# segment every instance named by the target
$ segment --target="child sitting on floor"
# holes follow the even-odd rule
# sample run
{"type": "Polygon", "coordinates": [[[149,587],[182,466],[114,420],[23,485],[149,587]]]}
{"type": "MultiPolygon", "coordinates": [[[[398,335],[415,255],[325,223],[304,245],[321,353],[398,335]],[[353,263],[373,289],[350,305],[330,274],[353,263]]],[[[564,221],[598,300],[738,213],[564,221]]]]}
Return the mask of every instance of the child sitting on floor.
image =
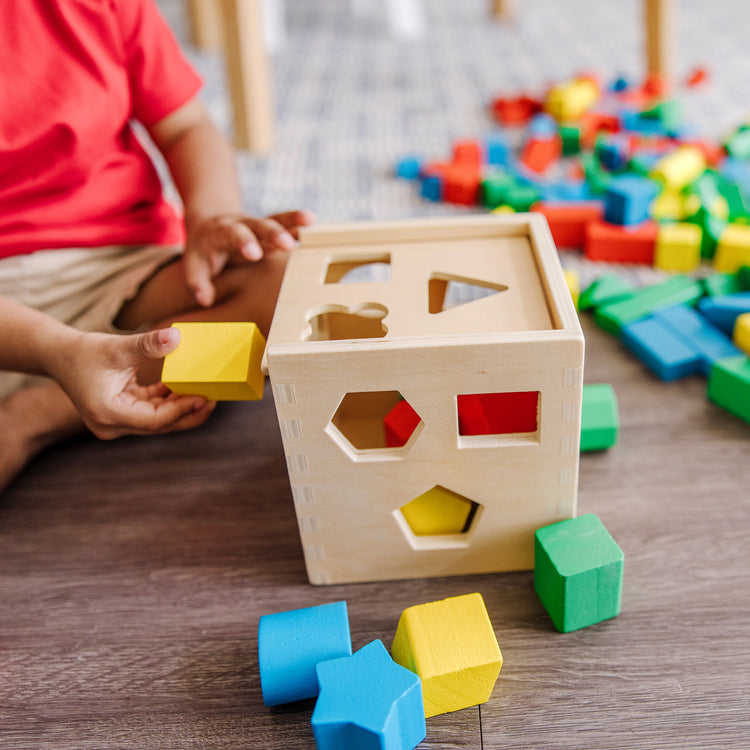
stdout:
{"type": "Polygon", "coordinates": [[[158,381],[159,358],[177,344],[173,334],[158,333],[149,339],[77,337],[76,351],[92,360],[71,365],[70,358],[50,356],[53,366],[21,353],[28,317],[16,304],[38,312],[29,325],[50,335],[69,330],[58,323],[87,332],[120,332],[163,328],[175,320],[252,320],[267,334],[285,266],[285,252],[294,246],[298,228],[313,221],[310,214],[300,210],[262,219],[244,215],[231,146],[210,121],[197,95],[201,85],[152,0],[27,0],[0,4],[2,107],[0,111],[0,298],[0,311],[7,349],[0,357],[0,368],[50,375],[59,382],[32,383],[20,373],[0,372],[0,490],[43,447],[88,425],[104,437],[197,426],[207,419],[212,407],[201,400],[170,397],[161,388],[142,390],[131,379],[138,363],[141,383],[158,381]],[[140,121],[164,158],[185,208],[180,217],[164,197],[159,176],[132,124],[140,121]],[[104,414],[114,398],[119,406],[104,414]],[[152,421],[143,422],[145,407],[152,421]]]}

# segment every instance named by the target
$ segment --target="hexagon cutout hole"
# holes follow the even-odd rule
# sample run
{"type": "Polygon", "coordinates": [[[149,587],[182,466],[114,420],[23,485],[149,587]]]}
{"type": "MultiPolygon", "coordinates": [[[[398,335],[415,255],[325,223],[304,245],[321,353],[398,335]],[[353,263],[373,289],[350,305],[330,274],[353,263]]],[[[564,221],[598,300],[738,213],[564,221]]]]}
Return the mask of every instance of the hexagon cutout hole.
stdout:
{"type": "Polygon", "coordinates": [[[436,485],[394,512],[395,517],[411,546],[417,549],[435,549],[468,546],[471,534],[475,528],[482,509],[481,505],[462,495],[440,485],[436,485]]]}
{"type": "Polygon", "coordinates": [[[422,419],[398,391],[352,392],[345,394],[325,431],[355,460],[376,460],[386,458],[396,458],[405,454],[423,425],[422,419]]]}

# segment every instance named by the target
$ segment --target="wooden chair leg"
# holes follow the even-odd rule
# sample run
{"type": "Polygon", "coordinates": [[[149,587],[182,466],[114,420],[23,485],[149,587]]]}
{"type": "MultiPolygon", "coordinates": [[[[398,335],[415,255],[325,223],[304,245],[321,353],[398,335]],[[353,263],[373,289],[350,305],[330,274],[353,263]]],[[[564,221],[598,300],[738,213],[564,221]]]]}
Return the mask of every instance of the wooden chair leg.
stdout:
{"type": "Polygon", "coordinates": [[[222,13],[220,7],[215,0],[188,0],[188,15],[192,44],[201,49],[216,51],[221,49],[223,45],[222,13]]]}
{"type": "Polygon", "coordinates": [[[262,11],[262,0],[220,0],[224,18],[224,41],[230,90],[234,113],[234,130],[236,147],[261,155],[267,153],[272,146],[274,127],[274,110],[269,60],[265,41],[262,11]]]}
{"type": "Polygon", "coordinates": [[[674,70],[674,55],[675,5],[674,0],[644,0],[644,6],[647,72],[659,76],[668,84],[673,82],[674,70]]]}
{"type": "Polygon", "coordinates": [[[491,15],[498,19],[510,19],[513,14],[513,4],[512,0],[491,0],[491,15]]]}

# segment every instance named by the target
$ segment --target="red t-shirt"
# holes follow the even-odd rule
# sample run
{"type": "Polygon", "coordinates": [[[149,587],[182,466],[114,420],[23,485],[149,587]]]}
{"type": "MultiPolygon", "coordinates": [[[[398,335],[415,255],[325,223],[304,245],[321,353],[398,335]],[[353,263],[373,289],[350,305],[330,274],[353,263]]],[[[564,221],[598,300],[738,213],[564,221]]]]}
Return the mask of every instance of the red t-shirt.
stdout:
{"type": "Polygon", "coordinates": [[[197,94],[202,82],[182,54],[172,34],[152,0],[0,0],[0,228],[0,258],[47,248],[141,244],[170,244],[184,241],[182,221],[164,198],[158,172],[130,126],[133,119],[149,126],[177,109],[197,94]]]}

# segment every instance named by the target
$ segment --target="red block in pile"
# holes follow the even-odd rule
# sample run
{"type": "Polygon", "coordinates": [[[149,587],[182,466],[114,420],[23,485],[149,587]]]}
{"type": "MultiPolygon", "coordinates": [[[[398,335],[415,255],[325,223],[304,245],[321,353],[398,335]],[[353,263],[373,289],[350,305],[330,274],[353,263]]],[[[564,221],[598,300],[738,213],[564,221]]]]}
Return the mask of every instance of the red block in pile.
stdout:
{"type": "Polygon", "coordinates": [[[549,225],[553,239],[558,249],[584,249],[585,231],[588,224],[602,220],[604,210],[603,203],[599,201],[588,201],[579,203],[548,203],[540,202],[531,206],[531,211],[540,213],[545,216],[549,225]]]}
{"type": "Polygon", "coordinates": [[[655,245],[658,227],[656,222],[649,220],[634,227],[629,227],[612,224],[602,221],[596,221],[588,224],[585,231],[584,254],[587,259],[614,262],[653,265],[655,245]]]}
{"type": "Polygon", "coordinates": [[[484,160],[483,146],[477,141],[471,140],[456,141],[453,145],[453,162],[477,168],[481,167],[484,160]]]}
{"type": "Polygon", "coordinates": [[[447,165],[443,175],[443,201],[467,205],[476,205],[478,201],[481,176],[479,168],[461,163],[447,165]]]}
{"type": "Polygon", "coordinates": [[[545,171],[555,162],[559,159],[562,153],[562,141],[559,135],[546,138],[530,138],[524,144],[519,158],[521,162],[534,172],[541,173],[545,171]]]}
{"type": "Polygon", "coordinates": [[[526,124],[535,115],[542,111],[543,107],[543,102],[525,95],[514,98],[504,98],[500,97],[493,99],[491,107],[493,116],[500,122],[506,125],[519,125],[526,124]]]}

